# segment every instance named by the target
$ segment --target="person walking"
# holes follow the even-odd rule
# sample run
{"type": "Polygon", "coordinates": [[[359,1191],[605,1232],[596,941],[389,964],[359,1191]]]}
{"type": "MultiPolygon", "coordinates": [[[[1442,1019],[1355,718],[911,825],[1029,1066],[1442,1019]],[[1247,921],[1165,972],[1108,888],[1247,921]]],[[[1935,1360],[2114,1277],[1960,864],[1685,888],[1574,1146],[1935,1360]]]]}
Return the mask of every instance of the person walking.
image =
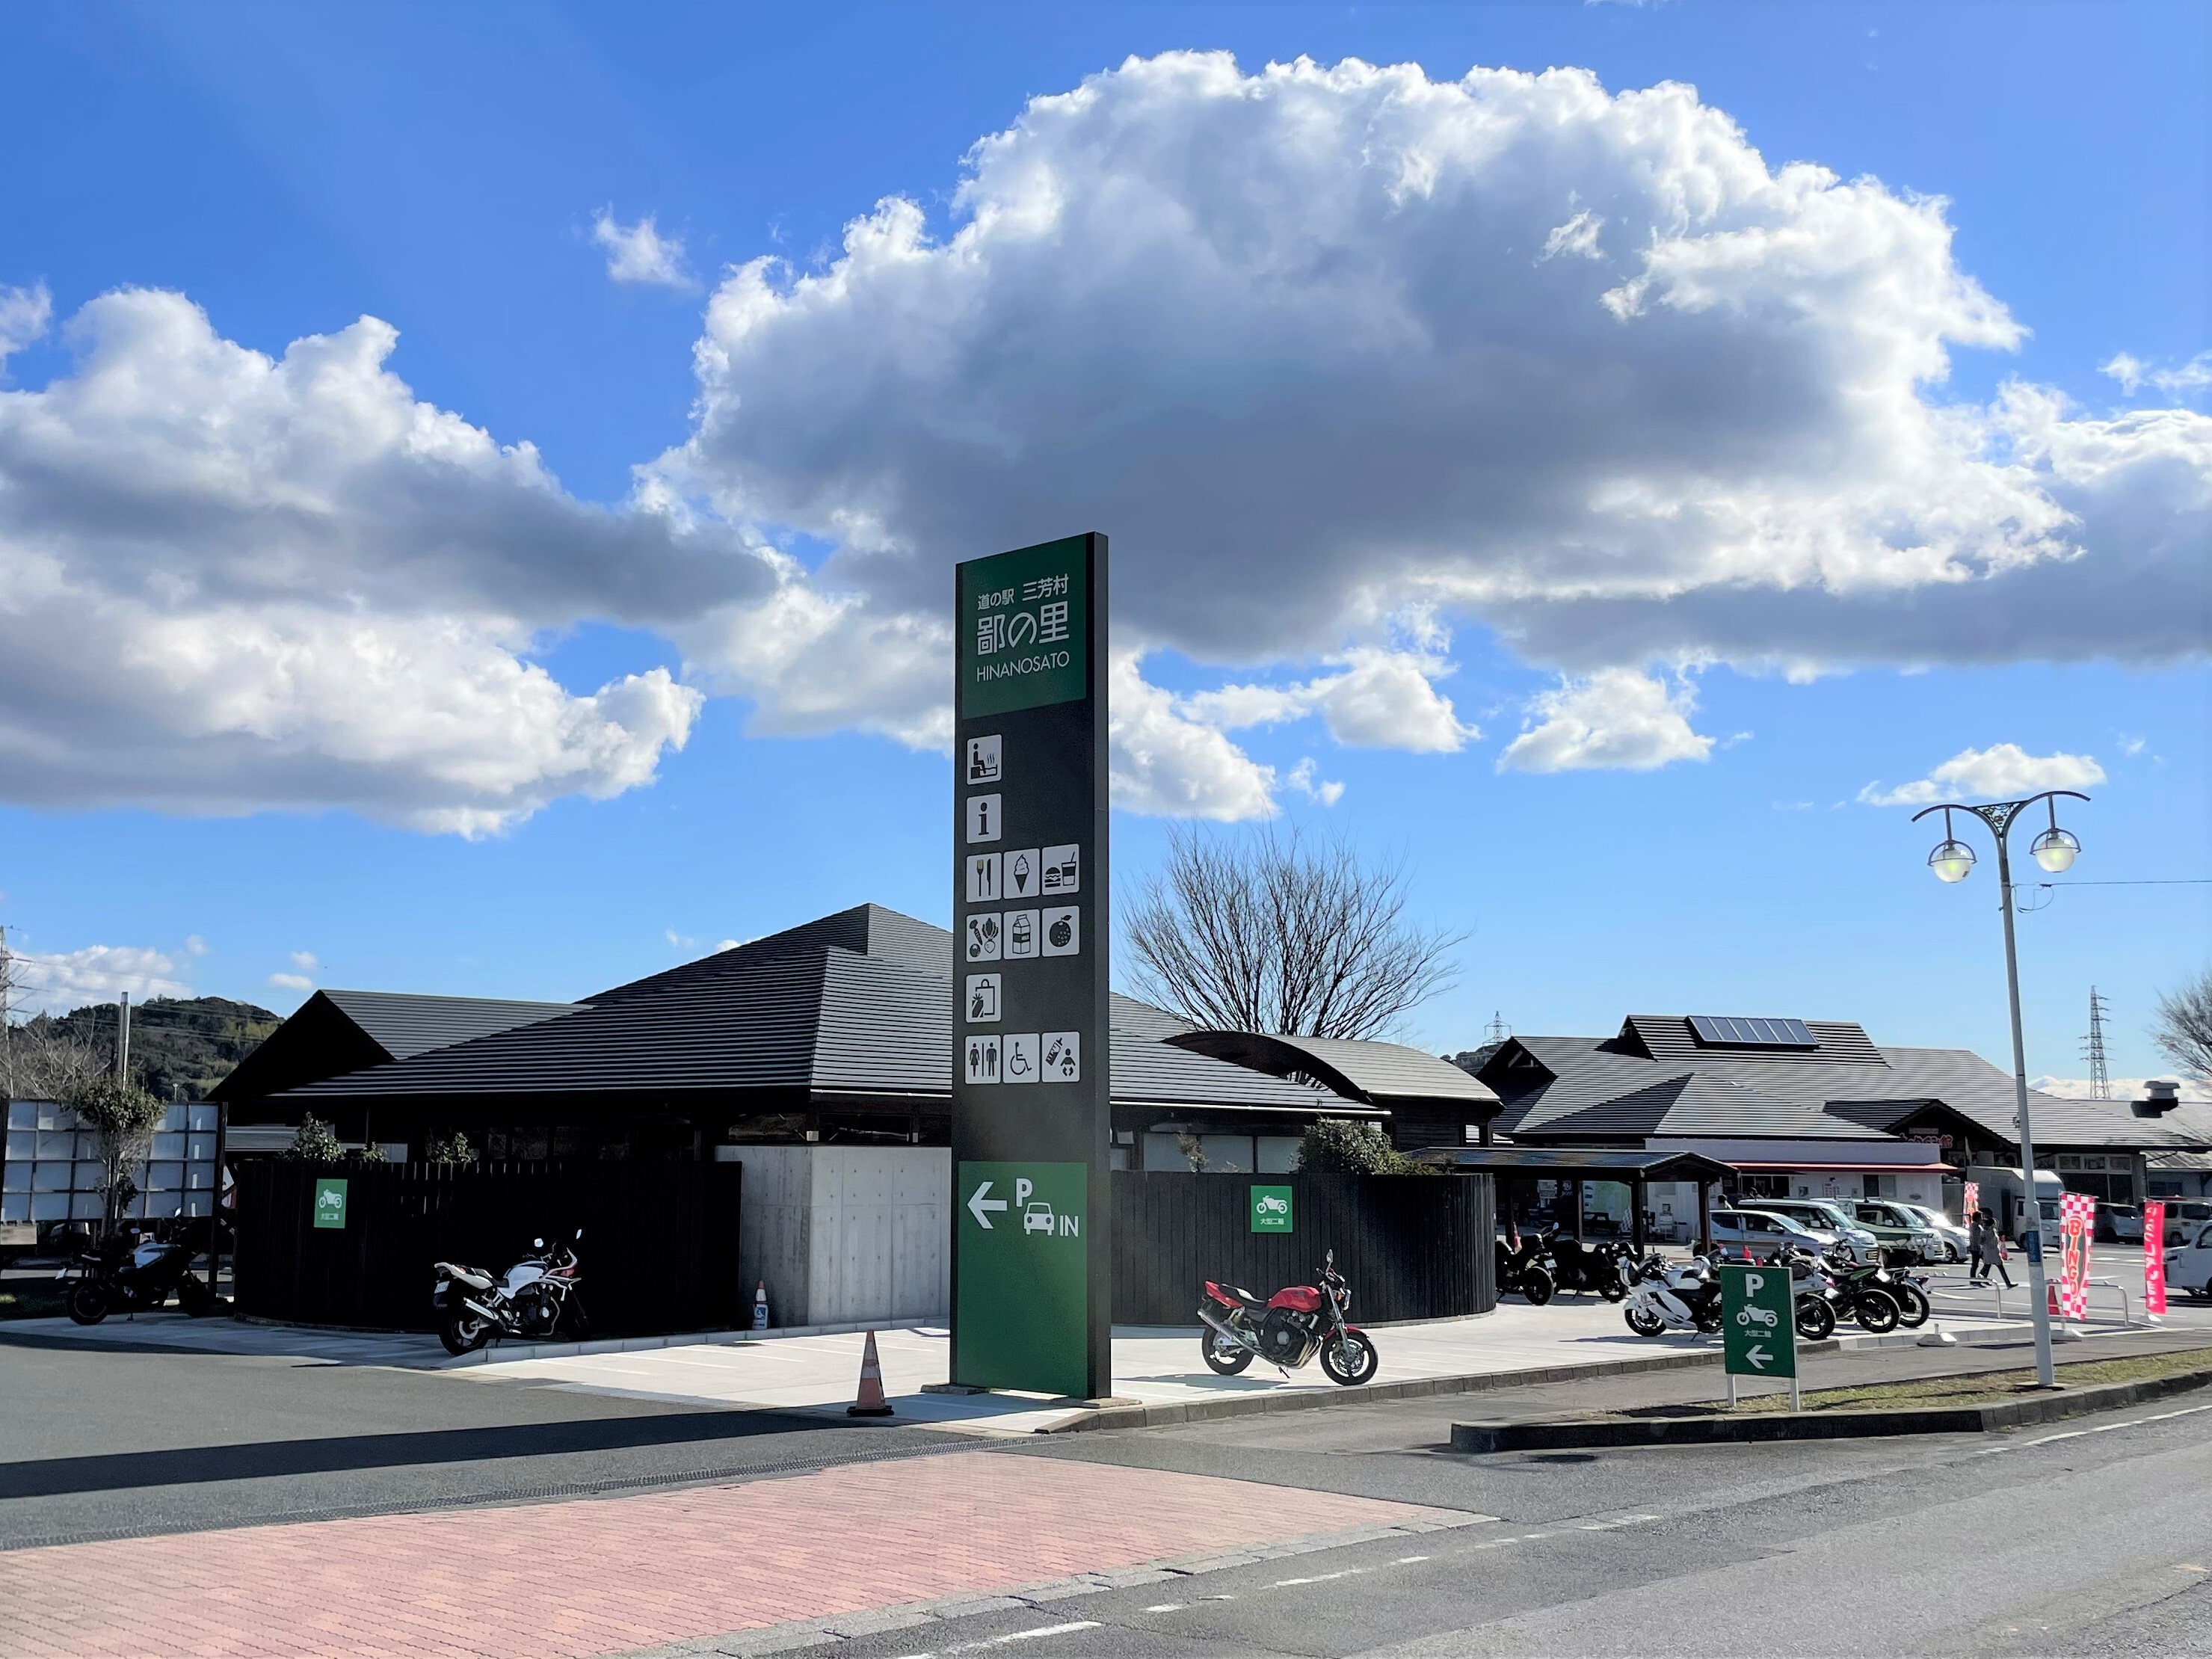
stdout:
{"type": "Polygon", "coordinates": [[[1987,1209],[1976,1211],[1970,1232],[1970,1283],[1987,1285],[1992,1271],[2001,1277],[2006,1289],[2013,1287],[2004,1260],[2004,1246],[1987,1209]]]}

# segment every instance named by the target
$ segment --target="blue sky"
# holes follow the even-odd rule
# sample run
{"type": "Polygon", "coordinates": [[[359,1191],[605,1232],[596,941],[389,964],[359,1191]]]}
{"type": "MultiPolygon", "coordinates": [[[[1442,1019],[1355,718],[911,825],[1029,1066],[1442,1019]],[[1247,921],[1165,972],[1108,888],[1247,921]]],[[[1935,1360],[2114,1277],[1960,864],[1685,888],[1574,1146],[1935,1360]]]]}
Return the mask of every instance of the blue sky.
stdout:
{"type": "MultiPolygon", "coordinates": [[[[1471,1047],[1494,1009],[1522,1031],[1590,1032],[1646,1009],[1861,1018],[1884,1041],[2005,1048],[1992,880],[1939,888],[1904,809],[1865,804],[1973,750],[1954,783],[2101,775],[2076,817],[2082,883],[2209,878],[2206,564],[2207,18],[2182,6],[1267,7],[79,9],[9,17],[0,120],[18,166],[0,179],[0,579],[34,599],[0,670],[0,916],[56,993],[173,984],[290,1007],[311,982],[534,997],[577,994],[864,897],[943,921],[949,868],[930,602],[949,560],[1088,526],[1116,538],[1116,638],[1134,643],[1117,871],[1152,866],[1180,805],[1224,834],[1262,810],[1404,859],[1425,911],[1467,934],[1462,982],[1413,1022],[1426,1045],[1471,1047]],[[948,244],[981,199],[1013,211],[1040,173],[1057,179],[1061,227],[960,266],[948,244]],[[240,363],[368,316],[398,331],[276,386],[240,363]],[[1370,131],[1434,173],[1371,211],[1342,205],[1370,131]],[[916,204],[920,240],[849,245],[845,227],[892,197],[916,204]],[[1742,173],[1747,154],[1880,184],[1781,192],[1742,173]],[[1590,70],[1601,92],[1536,82],[1437,94],[1474,69],[1590,70]],[[611,264],[651,217],[666,280],[615,280],[611,264]],[[1508,453],[1540,487],[1449,485],[1508,453]],[[1085,416],[1030,431],[1007,415],[1060,394],[1085,416]],[[1349,58],[1425,71],[1380,90],[1337,70],[1349,58]],[[989,439],[938,477],[923,462],[948,431],[989,439]],[[1700,101],[1617,107],[1613,95],[1673,80],[1700,101]],[[1476,396],[1428,373],[1439,361],[1521,390],[1476,396]],[[1940,380],[1885,360],[1898,337],[1945,359],[1940,380]],[[1230,52],[1235,71],[1175,69],[1159,53],[1230,52]],[[1741,130],[1667,139],[1702,109],[1741,130]],[[971,147],[1014,131],[979,187],[971,147]],[[1243,80],[1304,55],[1319,79],[1243,80]],[[772,255],[757,299],[730,272],[772,255]],[[118,289],[181,298],[100,309],[118,289]]],[[[2072,1075],[2092,982],[2114,1003],[2116,1073],[2158,1069],[2142,1029],[2155,994],[2205,961],[2212,886],[2081,886],[2021,922],[2033,1071],[2072,1075]]]]}

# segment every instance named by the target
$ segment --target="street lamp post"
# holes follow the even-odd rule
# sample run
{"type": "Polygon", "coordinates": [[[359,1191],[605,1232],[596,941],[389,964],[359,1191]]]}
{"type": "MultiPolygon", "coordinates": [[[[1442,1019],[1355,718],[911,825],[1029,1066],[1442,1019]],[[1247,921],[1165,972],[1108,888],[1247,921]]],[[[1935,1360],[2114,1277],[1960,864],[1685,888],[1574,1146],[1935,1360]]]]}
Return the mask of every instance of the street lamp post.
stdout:
{"type": "Polygon", "coordinates": [[[2030,1284],[2039,1381],[2042,1387],[2056,1387],[2046,1276],[2040,1231],[2041,1210],[2026,1073],[2014,916],[2014,887],[2009,867],[2008,830],[2027,808],[2039,802],[2050,802],[2050,826],[2032,842],[2031,854],[2043,869],[2055,874],[2069,869],[2081,850],[2077,839],[2056,823],[2055,799],[2065,797],[2087,801],[2089,798],[2073,790],[2049,791],[2019,800],[1972,805],[1953,803],[1929,807],[1914,816],[1913,822],[1939,811],[1945,815],[1945,838],[1929,856],[1929,866],[1938,878],[1950,884],[1966,879],[1976,860],[1971,848],[1954,836],[1951,814],[1964,811],[1981,819],[1991,830],[1997,851],[2015,1089],[2017,1127],[2029,1223],[2023,1239],[2028,1249],[2030,1284]]]}

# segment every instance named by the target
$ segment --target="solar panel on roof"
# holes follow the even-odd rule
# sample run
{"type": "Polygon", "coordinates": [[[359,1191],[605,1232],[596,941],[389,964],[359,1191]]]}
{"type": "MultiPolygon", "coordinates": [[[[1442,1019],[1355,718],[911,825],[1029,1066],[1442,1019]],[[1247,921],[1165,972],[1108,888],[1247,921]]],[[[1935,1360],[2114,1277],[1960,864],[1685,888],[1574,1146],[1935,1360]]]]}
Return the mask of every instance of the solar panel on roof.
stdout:
{"type": "Polygon", "coordinates": [[[1818,1042],[1802,1019],[1710,1016],[1690,1016],[1689,1024],[1700,1042],[1712,1046],[1817,1048],[1818,1042]]]}

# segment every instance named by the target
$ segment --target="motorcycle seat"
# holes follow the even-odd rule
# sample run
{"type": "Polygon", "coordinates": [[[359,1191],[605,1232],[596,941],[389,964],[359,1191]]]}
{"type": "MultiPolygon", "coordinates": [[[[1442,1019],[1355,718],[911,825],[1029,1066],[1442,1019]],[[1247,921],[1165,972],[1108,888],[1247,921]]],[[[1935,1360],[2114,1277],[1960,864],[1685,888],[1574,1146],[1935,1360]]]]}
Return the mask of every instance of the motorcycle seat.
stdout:
{"type": "Polygon", "coordinates": [[[1209,1289],[1217,1290],[1223,1295],[1249,1309],[1265,1309],[1267,1299],[1256,1297],[1248,1291],[1230,1284],[1209,1282],[1209,1289]]]}

